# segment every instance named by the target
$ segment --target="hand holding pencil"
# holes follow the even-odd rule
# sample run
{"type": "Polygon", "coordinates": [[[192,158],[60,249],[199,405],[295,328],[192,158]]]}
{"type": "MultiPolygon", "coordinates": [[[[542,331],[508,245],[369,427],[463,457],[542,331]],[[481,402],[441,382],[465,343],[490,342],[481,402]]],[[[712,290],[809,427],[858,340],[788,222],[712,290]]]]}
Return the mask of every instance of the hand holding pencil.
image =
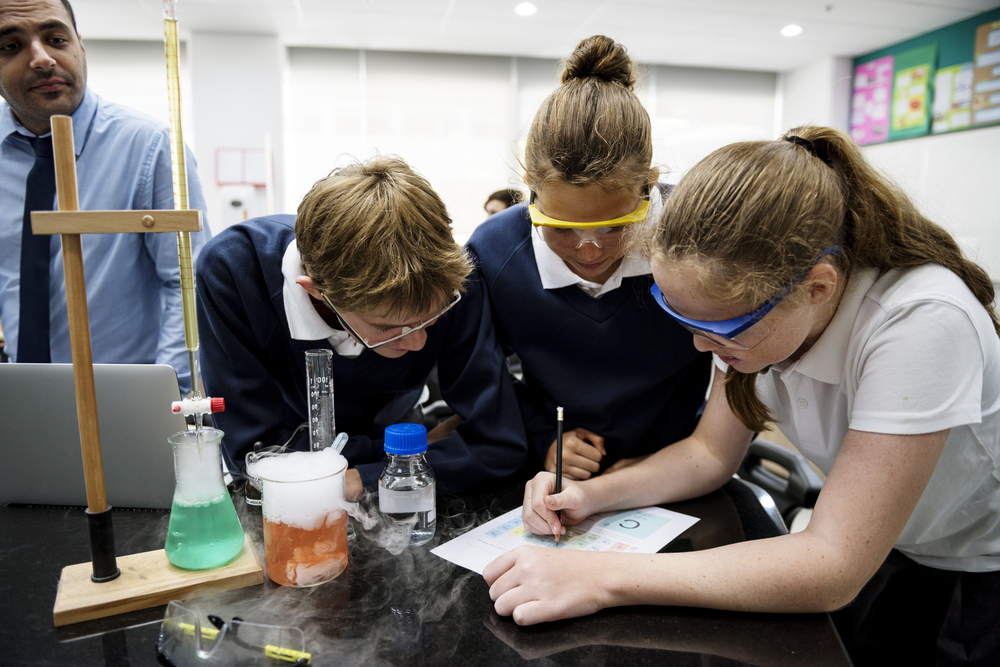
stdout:
{"type": "MultiPolygon", "coordinates": [[[[562,467],[563,445],[563,407],[557,407],[556,440],[557,444],[556,459],[555,486],[555,494],[561,493],[562,487],[562,467]]],[[[557,543],[559,540],[559,532],[557,531],[554,536],[557,543]]],[[[561,523],[561,513],[557,511],[556,513],[560,518],[561,523]]]]}
{"type": "Polygon", "coordinates": [[[592,501],[584,490],[586,483],[569,479],[564,483],[562,472],[563,461],[561,455],[563,440],[563,408],[557,407],[557,430],[556,447],[554,447],[555,471],[542,471],[526,484],[522,512],[523,526],[536,535],[552,535],[557,542],[567,525],[575,525],[601,508],[592,506],[592,501]]]}

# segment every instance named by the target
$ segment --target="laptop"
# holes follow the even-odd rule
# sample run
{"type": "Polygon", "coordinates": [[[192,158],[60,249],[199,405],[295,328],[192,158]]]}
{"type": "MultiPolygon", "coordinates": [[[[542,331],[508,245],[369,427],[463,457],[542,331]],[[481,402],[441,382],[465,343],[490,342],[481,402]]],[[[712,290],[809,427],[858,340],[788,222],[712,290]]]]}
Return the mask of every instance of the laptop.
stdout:
{"type": "MultiPolygon", "coordinates": [[[[0,503],[71,506],[87,506],[72,364],[0,363],[0,503]]],[[[171,412],[171,402],[181,399],[175,371],[170,365],[117,364],[94,364],[94,377],[107,500],[109,505],[116,508],[170,509],[175,484],[172,449],[166,438],[188,427],[183,416],[171,412]]]]}

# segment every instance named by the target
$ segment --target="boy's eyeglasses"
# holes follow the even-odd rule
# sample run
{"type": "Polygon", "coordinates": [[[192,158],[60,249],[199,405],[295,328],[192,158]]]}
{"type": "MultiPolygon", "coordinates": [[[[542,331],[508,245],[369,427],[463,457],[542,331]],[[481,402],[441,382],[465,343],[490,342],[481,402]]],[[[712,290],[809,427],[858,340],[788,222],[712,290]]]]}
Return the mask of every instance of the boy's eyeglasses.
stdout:
{"type": "Polygon", "coordinates": [[[644,221],[649,211],[650,205],[649,184],[643,188],[643,200],[635,210],[623,216],[610,220],[594,222],[576,222],[564,221],[549,217],[539,211],[535,203],[536,192],[530,191],[528,206],[529,214],[533,226],[541,239],[555,250],[572,250],[580,248],[584,243],[592,243],[600,248],[612,248],[620,245],[627,225],[644,221]]]}
{"type": "Polygon", "coordinates": [[[684,317],[671,308],[664,297],[658,285],[653,284],[650,291],[659,306],[682,326],[695,335],[705,338],[719,346],[742,350],[752,349],[769,335],[770,330],[763,318],[795,288],[808,274],[811,269],[824,257],[829,254],[840,255],[843,249],[837,245],[823,250],[810,266],[790,283],[775,297],[756,310],[735,318],[719,321],[708,321],[696,320],[684,317]]]}
{"type": "Polygon", "coordinates": [[[320,293],[327,306],[331,309],[348,332],[357,340],[370,350],[372,350],[409,335],[426,327],[432,324],[454,307],[461,300],[461,296],[460,292],[456,290],[453,294],[454,298],[446,307],[433,317],[413,327],[405,326],[399,327],[400,333],[385,340],[374,343],[369,343],[369,338],[361,335],[348,323],[342,314],[334,307],[324,293],[320,293]]]}

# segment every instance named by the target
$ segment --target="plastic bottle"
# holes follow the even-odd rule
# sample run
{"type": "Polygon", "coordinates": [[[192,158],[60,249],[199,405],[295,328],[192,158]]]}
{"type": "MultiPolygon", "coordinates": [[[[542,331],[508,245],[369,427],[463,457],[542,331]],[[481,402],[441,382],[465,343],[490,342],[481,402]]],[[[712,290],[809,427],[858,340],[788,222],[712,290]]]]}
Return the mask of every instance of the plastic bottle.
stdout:
{"type": "Polygon", "coordinates": [[[384,450],[388,456],[388,460],[379,478],[379,508],[381,512],[398,520],[407,520],[417,515],[410,538],[410,545],[423,545],[433,538],[436,526],[436,484],[434,474],[425,457],[427,449],[427,431],[423,425],[405,423],[390,426],[385,429],[384,450]]]}

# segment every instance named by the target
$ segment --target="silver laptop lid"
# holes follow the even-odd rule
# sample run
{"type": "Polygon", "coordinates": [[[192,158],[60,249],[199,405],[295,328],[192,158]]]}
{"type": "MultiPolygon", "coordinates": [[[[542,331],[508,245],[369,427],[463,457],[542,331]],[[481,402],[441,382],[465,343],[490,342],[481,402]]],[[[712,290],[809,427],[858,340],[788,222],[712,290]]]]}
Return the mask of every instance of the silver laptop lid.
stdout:
{"type": "MultiPolygon", "coordinates": [[[[87,506],[72,364],[22,364],[0,363],[0,451],[4,459],[0,467],[0,503],[87,506]]],[[[94,364],[94,379],[108,505],[120,508],[170,508],[174,487],[172,448],[166,439],[172,434],[187,428],[183,416],[171,412],[171,402],[181,398],[174,369],[168,365],[94,364]]]]}

